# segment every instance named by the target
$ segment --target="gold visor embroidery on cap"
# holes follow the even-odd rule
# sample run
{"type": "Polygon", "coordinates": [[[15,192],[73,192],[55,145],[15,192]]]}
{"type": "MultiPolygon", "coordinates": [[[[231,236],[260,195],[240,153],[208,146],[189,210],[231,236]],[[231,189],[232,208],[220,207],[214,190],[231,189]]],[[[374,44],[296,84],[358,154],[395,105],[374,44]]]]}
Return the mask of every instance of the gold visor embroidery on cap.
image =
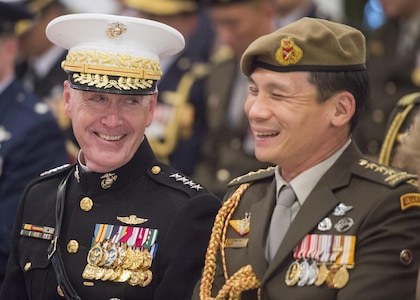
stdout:
{"type": "Polygon", "coordinates": [[[154,80],[148,80],[144,79],[134,78],[121,77],[117,80],[113,79],[109,79],[108,75],[88,74],[82,74],[74,73],[73,76],[75,82],[82,84],[86,84],[90,86],[95,86],[95,87],[104,89],[115,88],[120,90],[143,89],[151,88],[154,80]]]}
{"type": "Polygon", "coordinates": [[[82,73],[106,75],[134,78],[157,80],[160,79],[162,73],[160,67],[159,61],[147,58],[134,57],[130,55],[114,53],[108,53],[97,51],[73,51],[68,53],[65,61],[62,62],[62,68],[67,71],[82,73]]]}

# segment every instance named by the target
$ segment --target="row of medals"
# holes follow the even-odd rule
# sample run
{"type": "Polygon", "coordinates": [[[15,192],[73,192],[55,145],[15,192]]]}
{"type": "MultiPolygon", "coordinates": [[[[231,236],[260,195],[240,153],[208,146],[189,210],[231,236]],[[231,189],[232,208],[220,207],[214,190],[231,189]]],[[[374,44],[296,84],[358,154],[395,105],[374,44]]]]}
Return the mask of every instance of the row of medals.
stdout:
{"type": "Polygon", "coordinates": [[[326,262],[321,263],[305,259],[301,261],[296,260],[292,263],[287,271],[285,282],[288,286],[294,286],[296,285],[300,287],[313,285],[320,286],[324,283],[330,288],[340,289],[346,285],[349,279],[348,266],[339,265],[332,263],[328,265],[326,262]]]}
{"type": "Polygon", "coordinates": [[[87,257],[87,264],[82,274],[82,278],[89,280],[97,280],[119,282],[127,282],[131,285],[144,287],[150,284],[152,280],[152,273],[149,268],[152,266],[153,255],[146,249],[142,249],[138,247],[127,246],[127,243],[119,243],[118,246],[113,243],[105,242],[103,243],[98,243],[93,247],[90,250],[87,257]]]}
{"type": "MultiPolygon", "coordinates": [[[[300,287],[313,285],[320,286],[325,283],[330,288],[334,288],[339,289],[344,287],[347,283],[349,279],[348,269],[353,267],[350,265],[341,265],[334,263],[320,262],[306,258],[304,259],[297,260],[292,263],[287,270],[285,282],[288,286],[300,286],[300,287]]],[[[350,218],[343,218],[333,227],[340,232],[344,232],[351,228],[355,222],[350,218]]],[[[354,207],[348,206],[342,203],[341,203],[334,209],[333,216],[346,216],[344,215],[354,207]]],[[[330,218],[324,218],[318,225],[318,229],[321,231],[329,231],[332,227],[332,223],[330,218]]]]}

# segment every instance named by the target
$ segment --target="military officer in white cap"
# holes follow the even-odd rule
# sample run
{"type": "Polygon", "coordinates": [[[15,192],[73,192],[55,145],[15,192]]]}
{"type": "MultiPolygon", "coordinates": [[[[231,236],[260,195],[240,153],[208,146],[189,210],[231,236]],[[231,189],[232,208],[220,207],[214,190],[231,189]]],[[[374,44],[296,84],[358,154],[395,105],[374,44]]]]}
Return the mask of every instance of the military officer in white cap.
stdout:
{"type": "Polygon", "coordinates": [[[11,252],[4,286],[0,294],[1,299],[119,299],[189,299],[204,263],[204,255],[214,218],[220,206],[220,201],[203,187],[176,170],[157,161],[144,134],[145,128],[151,124],[157,97],[156,81],[161,77],[160,59],[175,54],[184,47],[184,39],[178,31],[164,24],[139,18],[94,14],[77,14],[58,17],[47,26],[46,33],[51,42],[70,50],[61,67],[70,75],[65,82],[63,96],[66,113],[72,121],[73,130],[80,146],[77,163],[47,172],[26,188],[20,205],[12,234],[11,252]]]}

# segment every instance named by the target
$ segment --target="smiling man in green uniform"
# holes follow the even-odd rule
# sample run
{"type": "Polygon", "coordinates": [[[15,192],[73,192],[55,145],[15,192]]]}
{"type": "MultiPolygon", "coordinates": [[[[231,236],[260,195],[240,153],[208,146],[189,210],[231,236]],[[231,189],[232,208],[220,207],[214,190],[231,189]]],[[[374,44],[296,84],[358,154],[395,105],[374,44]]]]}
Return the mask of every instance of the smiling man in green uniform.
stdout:
{"type": "Polygon", "coordinates": [[[284,299],[302,300],[313,299],[333,300],[356,299],[376,300],[391,299],[414,299],[417,273],[420,260],[420,196],[417,191],[415,175],[377,164],[364,158],[350,137],[368,96],[368,81],[365,64],[365,38],[361,32],[346,25],[319,19],[303,18],[272,33],[256,39],[245,52],[241,61],[241,70],[250,79],[245,109],[255,141],[256,156],[259,160],[274,163],[275,167],[250,173],[232,181],[223,206],[216,218],[208,250],[203,275],[194,294],[194,299],[233,299],[277,300],[284,299]]]}

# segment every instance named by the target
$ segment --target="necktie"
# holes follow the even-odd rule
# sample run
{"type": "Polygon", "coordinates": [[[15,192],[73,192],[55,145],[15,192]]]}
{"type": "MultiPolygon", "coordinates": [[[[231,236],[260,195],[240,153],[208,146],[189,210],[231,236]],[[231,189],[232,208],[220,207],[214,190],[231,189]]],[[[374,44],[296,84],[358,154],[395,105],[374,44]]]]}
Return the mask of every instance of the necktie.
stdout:
{"type": "Polygon", "coordinates": [[[278,197],[276,203],[272,216],[269,230],[268,235],[267,245],[268,253],[267,251],[269,263],[274,257],[286,233],[291,222],[291,207],[296,198],[294,191],[290,185],[286,185],[282,187],[278,197]]]}

